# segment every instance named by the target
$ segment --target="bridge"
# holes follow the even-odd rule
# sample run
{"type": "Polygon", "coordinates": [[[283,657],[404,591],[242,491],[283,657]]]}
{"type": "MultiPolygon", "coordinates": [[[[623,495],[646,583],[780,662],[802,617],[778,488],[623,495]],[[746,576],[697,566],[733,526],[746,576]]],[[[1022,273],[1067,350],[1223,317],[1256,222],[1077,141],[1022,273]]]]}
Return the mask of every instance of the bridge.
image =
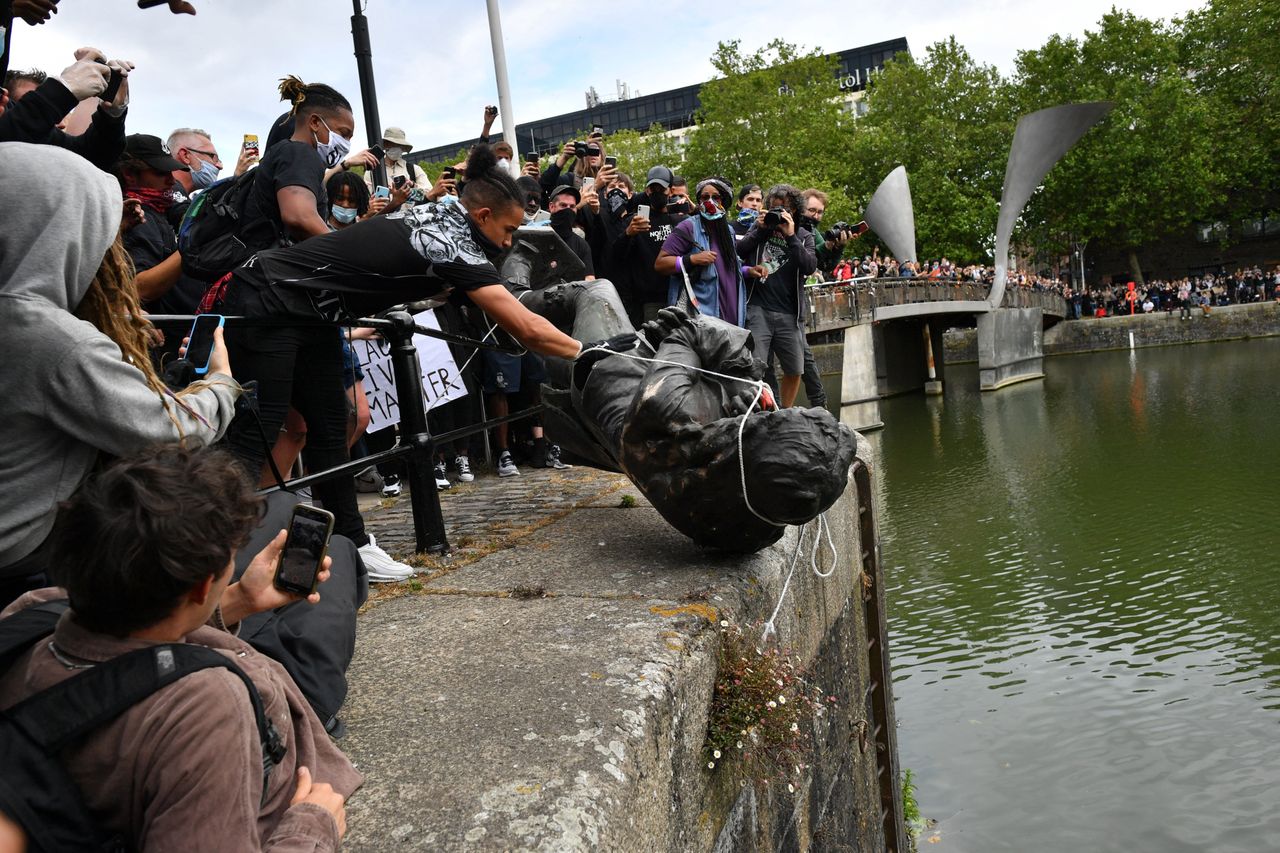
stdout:
{"type": "Polygon", "coordinates": [[[1043,376],[1042,331],[1066,317],[1067,305],[1062,295],[1053,291],[1019,287],[1005,287],[998,309],[990,306],[991,285],[973,281],[948,281],[913,278],[876,279],[822,284],[806,288],[808,334],[843,334],[841,421],[858,430],[881,428],[879,401],[882,397],[922,389],[931,394],[941,393],[945,366],[941,348],[933,346],[947,328],[976,325],[978,329],[980,388],[988,390],[1043,376]]]}

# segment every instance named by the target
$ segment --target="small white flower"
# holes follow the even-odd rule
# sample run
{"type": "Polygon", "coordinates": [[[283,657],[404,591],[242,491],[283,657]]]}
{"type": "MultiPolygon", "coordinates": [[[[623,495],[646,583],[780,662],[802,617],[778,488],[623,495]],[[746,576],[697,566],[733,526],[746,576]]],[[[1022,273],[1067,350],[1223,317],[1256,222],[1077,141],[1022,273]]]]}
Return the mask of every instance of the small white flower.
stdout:
{"type": "Polygon", "coordinates": [[[777,686],[782,687],[784,686],[784,682],[780,679],[776,680],[777,686]]]}
{"type": "Polygon", "coordinates": [[[728,628],[729,624],[727,620],[721,620],[719,625],[723,628],[728,628]]]}
{"type": "Polygon", "coordinates": [[[707,765],[709,769],[713,769],[715,766],[715,762],[713,761],[709,761],[707,765]]]}
{"type": "Polygon", "coordinates": [[[798,724],[793,722],[791,725],[790,730],[792,733],[798,732],[798,724]]]}
{"type": "Polygon", "coordinates": [[[771,710],[777,708],[777,703],[771,700],[767,702],[767,708],[771,710]]]}
{"type": "Polygon", "coordinates": [[[792,793],[794,793],[795,789],[794,785],[790,783],[788,783],[788,791],[792,793]]]}
{"type": "Polygon", "coordinates": [[[721,756],[721,751],[717,749],[718,750],[714,750],[713,755],[714,759],[719,759],[721,756]]]}
{"type": "Polygon", "coordinates": [[[786,704],[786,700],[785,696],[781,695],[779,695],[778,699],[778,703],[781,704],[786,704]]]}
{"type": "Polygon", "coordinates": [[[739,739],[736,743],[736,747],[740,749],[743,748],[743,742],[739,739]]]}

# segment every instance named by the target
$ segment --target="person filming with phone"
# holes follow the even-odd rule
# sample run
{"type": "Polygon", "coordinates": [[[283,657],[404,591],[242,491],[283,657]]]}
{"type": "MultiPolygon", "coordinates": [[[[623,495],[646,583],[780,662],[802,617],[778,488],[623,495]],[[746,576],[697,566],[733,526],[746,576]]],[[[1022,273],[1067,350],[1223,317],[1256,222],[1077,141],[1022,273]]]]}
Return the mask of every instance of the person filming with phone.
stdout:
{"type": "Polygon", "coordinates": [[[140,851],[281,851],[336,850],[346,827],[345,800],[362,784],[362,776],[332,742],[288,672],[234,634],[238,624],[249,615],[290,605],[306,607],[322,598],[327,569],[322,530],[302,535],[282,530],[251,561],[238,582],[232,582],[236,558],[258,522],[261,501],[224,452],[210,449],[189,450],[171,443],[125,459],[90,477],[61,509],[50,540],[52,577],[61,586],[28,593],[4,612],[3,617],[62,598],[69,604],[50,637],[36,642],[0,675],[0,708],[7,709],[69,679],[105,672],[120,656],[150,648],[195,645],[226,657],[227,664],[188,672],[100,724],[58,755],[96,825],[124,840],[124,849],[140,851]],[[276,738],[264,743],[253,704],[256,697],[276,738]],[[305,582],[281,582],[293,555],[305,582]]]}

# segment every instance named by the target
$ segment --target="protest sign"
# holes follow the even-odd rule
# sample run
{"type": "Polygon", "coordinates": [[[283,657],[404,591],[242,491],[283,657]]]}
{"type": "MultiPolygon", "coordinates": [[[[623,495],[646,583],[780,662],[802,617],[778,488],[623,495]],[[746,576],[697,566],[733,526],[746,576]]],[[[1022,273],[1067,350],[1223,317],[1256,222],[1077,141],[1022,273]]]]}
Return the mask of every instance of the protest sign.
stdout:
{"type": "MultiPolygon", "coordinates": [[[[390,344],[383,339],[357,340],[350,342],[365,374],[363,382],[371,418],[367,432],[372,433],[399,422],[400,414],[390,354],[390,344]]],[[[413,338],[422,370],[422,384],[425,406],[429,410],[446,402],[464,397],[468,393],[447,343],[438,339],[418,334],[413,338]]],[[[416,322],[423,327],[441,329],[433,309],[415,315],[416,322]]]]}

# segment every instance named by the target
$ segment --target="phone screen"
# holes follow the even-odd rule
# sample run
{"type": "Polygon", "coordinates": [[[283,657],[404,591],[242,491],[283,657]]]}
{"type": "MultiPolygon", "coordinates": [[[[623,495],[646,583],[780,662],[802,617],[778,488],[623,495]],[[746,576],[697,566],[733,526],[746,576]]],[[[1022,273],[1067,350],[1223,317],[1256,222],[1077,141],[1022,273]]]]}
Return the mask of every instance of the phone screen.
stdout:
{"type": "Polygon", "coordinates": [[[274,582],[278,588],[309,593],[314,589],[332,530],[333,516],[324,510],[302,504],[295,508],[274,582]]]}
{"type": "Polygon", "coordinates": [[[525,158],[526,162],[533,163],[539,162],[539,156],[537,152],[529,152],[525,154],[525,158]]]}
{"type": "Polygon", "coordinates": [[[616,167],[617,163],[617,158],[611,155],[604,158],[604,164],[608,167],[616,167]]]}
{"type": "Polygon", "coordinates": [[[380,160],[384,158],[385,154],[384,150],[378,145],[373,145],[369,150],[376,158],[380,160]]]}
{"type": "Polygon", "coordinates": [[[398,189],[402,187],[408,180],[406,176],[402,175],[394,177],[393,181],[393,185],[398,189]]]}
{"type": "Polygon", "coordinates": [[[197,315],[190,332],[185,358],[192,363],[197,374],[206,373],[214,344],[214,331],[223,324],[223,315],[207,314],[197,315]]]}

